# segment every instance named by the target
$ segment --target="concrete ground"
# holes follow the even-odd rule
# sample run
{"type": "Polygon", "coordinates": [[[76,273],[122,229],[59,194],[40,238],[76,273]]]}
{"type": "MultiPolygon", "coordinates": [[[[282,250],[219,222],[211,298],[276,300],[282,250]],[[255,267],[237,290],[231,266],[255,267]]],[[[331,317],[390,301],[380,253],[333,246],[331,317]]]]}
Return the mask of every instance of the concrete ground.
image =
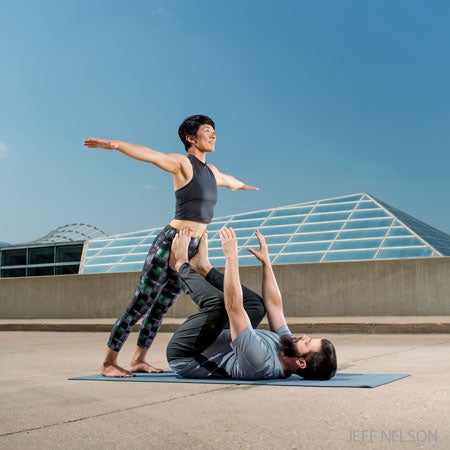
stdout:
{"type": "MultiPolygon", "coordinates": [[[[0,449],[294,449],[421,448],[450,449],[450,334],[349,334],[319,335],[333,340],[338,351],[339,371],[355,373],[411,373],[410,377],[373,389],[286,387],[267,386],[69,381],[69,377],[96,374],[104,352],[107,334],[96,332],[63,332],[1,331],[0,336],[0,449]]],[[[166,369],[165,348],[171,333],[159,333],[150,352],[152,363],[166,369]]],[[[136,339],[133,334],[122,351],[121,362],[127,366],[136,339]]]]}

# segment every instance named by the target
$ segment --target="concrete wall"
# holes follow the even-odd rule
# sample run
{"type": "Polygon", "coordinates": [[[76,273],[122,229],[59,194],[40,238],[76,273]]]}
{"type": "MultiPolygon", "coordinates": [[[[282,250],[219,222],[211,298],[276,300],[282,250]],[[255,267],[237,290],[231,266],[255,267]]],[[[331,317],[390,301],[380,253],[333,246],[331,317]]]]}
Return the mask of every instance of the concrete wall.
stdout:
{"type": "MultiPolygon", "coordinates": [[[[278,280],[284,301],[286,316],[296,317],[350,316],[417,315],[450,315],[450,257],[436,258],[288,265],[275,266],[274,270],[278,280]]],[[[0,319],[81,318],[115,318],[121,313],[131,298],[139,273],[127,273],[0,279],[0,319]]],[[[260,293],[261,281],[260,267],[242,267],[241,272],[241,282],[260,293]]],[[[196,311],[196,307],[190,299],[183,295],[170,310],[167,317],[184,317],[196,311]]]]}

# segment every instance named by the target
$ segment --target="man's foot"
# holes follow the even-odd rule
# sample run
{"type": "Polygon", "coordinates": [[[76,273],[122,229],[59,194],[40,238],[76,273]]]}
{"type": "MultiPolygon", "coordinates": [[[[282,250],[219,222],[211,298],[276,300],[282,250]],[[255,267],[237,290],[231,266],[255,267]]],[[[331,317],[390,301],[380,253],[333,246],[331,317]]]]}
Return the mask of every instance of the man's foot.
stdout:
{"type": "Polygon", "coordinates": [[[106,377],[123,378],[133,377],[136,375],[135,374],[115,364],[103,363],[101,367],[101,374],[106,377]]]}
{"type": "Polygon", "coordinates": [[[163,371],[162,369],[153,367],[153,366],[144,361],[142,362],[132,362],[130,366],[131,371],[134,373],[162,373],[163,371]]]}
{"type": "Polygon", "coordinates": [[[208,246],[207,231],[205,230],[202,235],[196,254],[189,260],[189,262],[193,270],[194,270],[199,274],[204,277],[206,276],[208,272],[213,268],[208,258],[208,246]]]}
{"type": "Polygon", "coordinates": [[[188,262],[188,248],[191,240],[192,234],[192,230],[189,228],[183,228],[176,234],[173,240],[171,248],[171,252],[169,260],[169,268],[178,273],[180,268],[184,263],[188,262]]]}

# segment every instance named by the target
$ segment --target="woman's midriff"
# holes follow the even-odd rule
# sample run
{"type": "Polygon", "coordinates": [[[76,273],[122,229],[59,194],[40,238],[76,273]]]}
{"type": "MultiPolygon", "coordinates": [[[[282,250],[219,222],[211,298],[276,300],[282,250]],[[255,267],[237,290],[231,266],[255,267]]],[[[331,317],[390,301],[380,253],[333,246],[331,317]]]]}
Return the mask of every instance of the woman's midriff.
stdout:
{"type": "Polygon", "coordinates": [[[192,229],[193,233],[192,237],[197,238],[201,237],[208,224],[207,223],[197,222],[186,220],[173,219],[170,223],[169,225],[178,230],[180,230],[187,227],[192,229]]]}

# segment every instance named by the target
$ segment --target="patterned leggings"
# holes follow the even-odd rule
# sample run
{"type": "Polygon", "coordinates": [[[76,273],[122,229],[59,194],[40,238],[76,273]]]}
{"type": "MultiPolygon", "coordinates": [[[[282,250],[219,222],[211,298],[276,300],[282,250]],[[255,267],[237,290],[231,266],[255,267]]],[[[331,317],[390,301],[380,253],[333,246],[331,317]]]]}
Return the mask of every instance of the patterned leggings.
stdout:
{"type": "MultiPolygon", "coordinates": [[[[124,312],[116,321],[111,332],[107,347],[115,351],[119,351],[128,337],[137,321],[144,316],[139,332],[137,346],[147,350],[151,345],[161,325],[164,315],[183,291],[177,274],[169,269],[169,261],[171,245],[177,230],[168,224],[154,240],[148,254],[132,299],[124,312]]],[[[188,254],[190,258],[194,256],[197,250],[200,239],[194,237],[190,242],[188,254]]]]}

